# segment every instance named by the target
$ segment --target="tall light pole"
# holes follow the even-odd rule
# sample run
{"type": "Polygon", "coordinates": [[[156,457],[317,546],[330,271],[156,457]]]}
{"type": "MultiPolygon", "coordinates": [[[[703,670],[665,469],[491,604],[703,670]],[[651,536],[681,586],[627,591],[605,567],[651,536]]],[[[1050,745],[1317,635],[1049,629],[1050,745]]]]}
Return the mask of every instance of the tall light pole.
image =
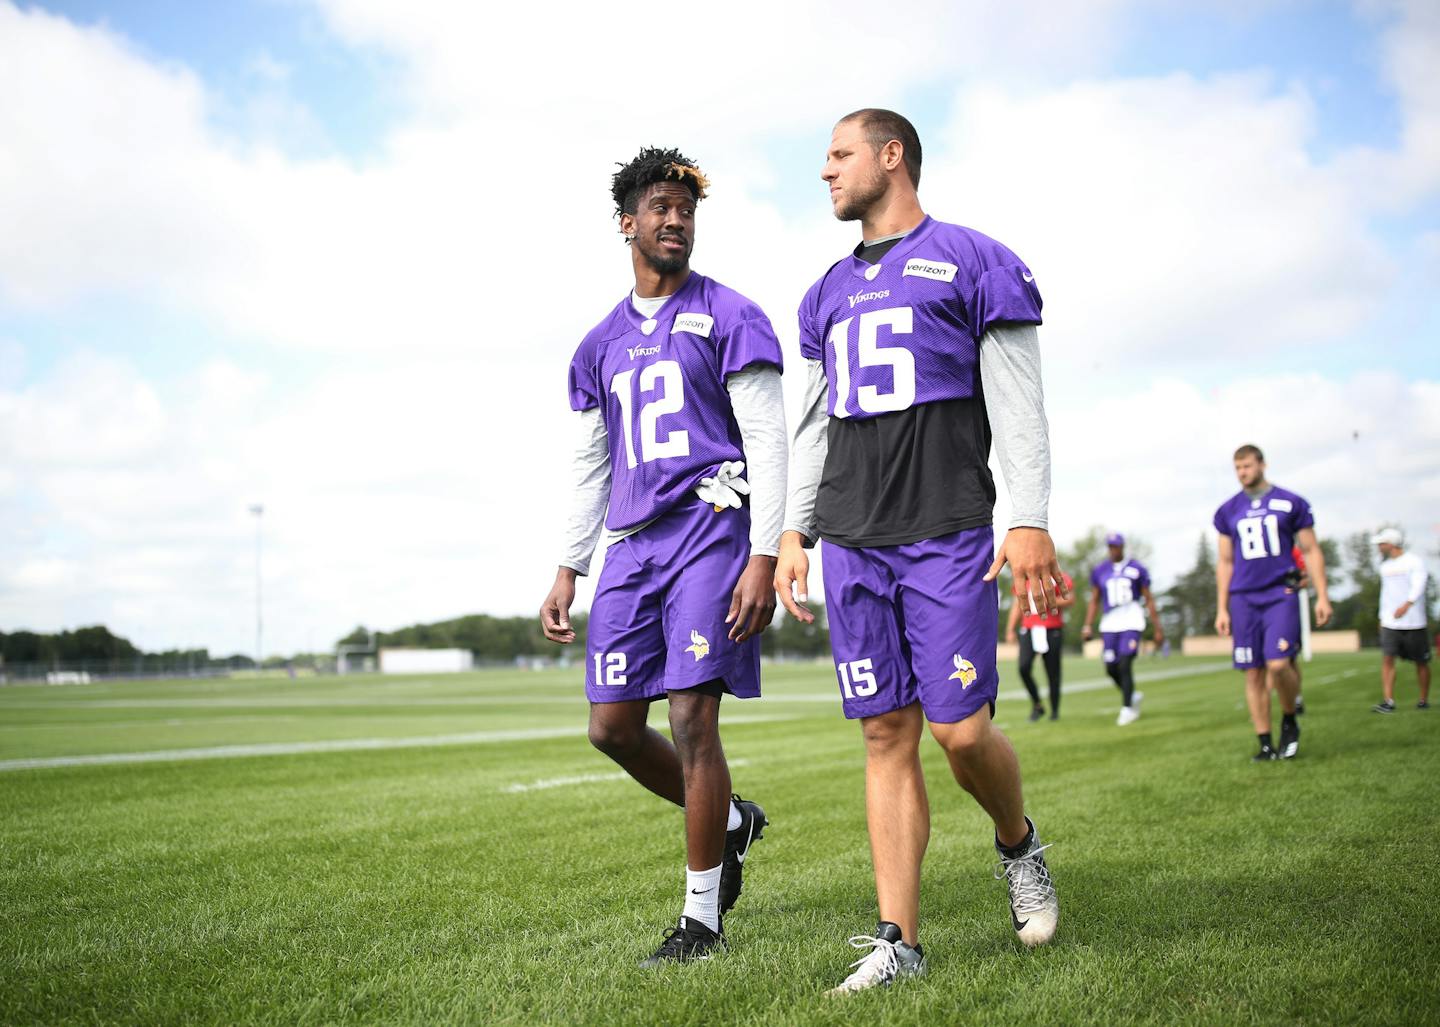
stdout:
{"type": "Polygon", "coordinates": [[[255,617],[256,629],[255,658],[257,674],[263,670],[262,585],[261,564],[262,552],[262,522],[264,510],[263,504],[254,504],[249,507],[249,512],[256,517],[255,572],[255,617]]]}

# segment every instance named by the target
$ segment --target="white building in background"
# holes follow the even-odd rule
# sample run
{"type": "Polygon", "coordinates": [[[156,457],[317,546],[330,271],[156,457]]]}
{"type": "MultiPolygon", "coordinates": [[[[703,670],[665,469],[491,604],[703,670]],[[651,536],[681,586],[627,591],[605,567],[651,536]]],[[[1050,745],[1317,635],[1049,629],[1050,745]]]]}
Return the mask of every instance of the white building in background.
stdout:
{"type": "Polygon", "coordinates": [[[474,666],[473,654],[470,650],[454,648],[447,649],[398,648],[382,647],[379,651],[379,667],[382,674],[446,673],[470,671],[474,666]]]}

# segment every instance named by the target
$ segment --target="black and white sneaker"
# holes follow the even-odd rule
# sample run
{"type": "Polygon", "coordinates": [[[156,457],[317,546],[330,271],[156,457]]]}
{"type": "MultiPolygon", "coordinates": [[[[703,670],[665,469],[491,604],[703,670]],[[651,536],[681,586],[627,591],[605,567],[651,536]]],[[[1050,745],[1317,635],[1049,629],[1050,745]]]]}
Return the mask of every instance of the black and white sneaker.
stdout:
{"type": "Polygon", "coordinates": [[[1264,762],[1276,760],[1280,757],[1275,749],[1268,745],[1261,745],[1259,750],[1251,759],[1252,762],[1264,762]]]}
{"type": "Polygon", "coordinates": [[[1394,713],[1396,708],[1394,702],[1390,700],[1386,700],[1372,706],[1372,712],[1384,714],[1389,714],[1394,713]]]}
{"type": "Polygon", "coordinates": [[[731,798],[740,811],[741,823],[736,829],[727,832],[718,895],[719,911],[722,917],[734,906],[741,893],[743,885],[743,867],[753,842],[763,837],[763,831],[769,822],[762,807],[756,803],[742,799],[737,793],[731,798]]]}
{"type": "Polygon", "coordinates": [[[1300,734],[1298,723],[1292,720],[1288,723],[1282,723],[1280,735],[1279,754],[1280,759],[1293,759],[1298,753],[1298,745],[1300,734]]]}
{"type": "Polygon", "coordinates": [[[920,945],[912,947],[901,940],[901,930],[896,924],[881,920],[873,936],[852,936],[848,944],[857,949],[869,948],[870,952],[852,964],[853,972],[839,985],[827,992],[831,997],[892,984],[901,977],[923,975],[926,970],[925,958],[920,945]]]}
{"type": "Polygon", "coordinates": [[[1007,856],[997,843],[996,848],[998,860],[994,874],[996,879],[1005,879],[1007,883],[1012,924],[1021,942],[1031,948],[1052,940],[1058,926],[1059,914],[1058,899],[1043,853],[1049,846],[1040,844],[1034,825],[1030,823],[1031,840],[1025,851],[1019,855],[1007,856]]]}
{"type": "Polygon", "coordinates": [[[1416,709],[1423,710],[1428,709],[1429,705],[1428,700],[1419,700],[1416,704],[1416,709]]]}
{"type": "Polygon", "coordinates": [[[640,963],[641,968],[657,968],[668,964],[710,959],[714,955],[725,950],[726,946],[722,928],[719,932],[710,930],[707,926],[694,918],[681,916],[676,927],[666,931],[664,939],[656,952],[640,963]]]}
{"type": "Polygon", "coordinates": [[[1046,713],[1043,706],[1037,705],[1032,707],[1032,711],[1029,715],[1029,721],[1034,722],[1042,719],[1046,713]]]}

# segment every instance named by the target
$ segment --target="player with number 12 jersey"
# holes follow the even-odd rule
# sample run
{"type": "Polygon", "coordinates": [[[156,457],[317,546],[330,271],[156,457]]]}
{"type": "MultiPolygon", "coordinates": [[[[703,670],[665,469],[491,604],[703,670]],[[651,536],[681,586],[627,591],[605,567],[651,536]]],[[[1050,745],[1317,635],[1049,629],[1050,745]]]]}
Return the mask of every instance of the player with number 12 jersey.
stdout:
{"type": "Polygon", "coordinates": [[[634,272],[635,287],[583,339],[569,365],[568,393],[583,430],[574,465],[572,512],[556,580],[541,609],[542,630],[550,640],[567,645],[578,637],[568,618],[577,576],[586,574],[604,522],[611,536],[587,625],[585,689],[590,705],[589,739],[645,788],[685,810],[686,857],[684,905],[677,923],[642,965],[653,967],[708,958],[725,946],[722,919],[739,897],[745,858],[768,822],[761,806],[734,795],[718,729],[721,696],[754,697],[760,693],[759,637],[774,613],[773,576],[784,501],[786,452],[779,343],[763,311],[740,294],[690,269],[697,207],[709,183],[696,165],[677,151],[647,147],[614,175],[611,192],[634,272]],[[650,702],[667,698],[671,739],[647,726],[650,702]]]}

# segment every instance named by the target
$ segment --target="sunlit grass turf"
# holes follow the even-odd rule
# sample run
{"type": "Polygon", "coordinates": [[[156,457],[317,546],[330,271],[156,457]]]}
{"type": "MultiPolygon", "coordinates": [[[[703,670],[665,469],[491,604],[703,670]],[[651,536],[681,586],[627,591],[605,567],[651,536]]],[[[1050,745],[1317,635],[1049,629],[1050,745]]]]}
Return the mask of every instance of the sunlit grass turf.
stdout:
{"type": "MultiPolygon", "coordinates": [[[[1142,664],[1141,675],[1189,669],[1203,672],[1147,684],[1143,720],[1116,728],[1117,692],[1107,687],[1067,695],[1061,722],[1025,722],[1026,702],[1003,699],[999,714],[1023,758],[1028,806],[1048,842],[1064,910],[1059,940],[1030,953],[1014,943],[982,813],[951,782],[933,743],[924,750],[935,825],[924,877],[922,940],[930,956],[930,976],[882,993],[824,999],[853,956],[844,939],[874,926],[858,728],[841,719],[828,667],[769,668],[765,700],[725,703],[736,789],[764,803],[774,825],[753,852],[744,896],[726,925],[732,951],[711,963],[646,974],[635,967],[678,913],[683,863],[681,816],[628,781],[604,780],[519,792],[511,786],[614,771],[583,739],[585,709],[571,674],[499,671],[440,678],[172,683],[0,688],[0,760],[255,743],[555,728],[572,733],[538,741],[0,772],[0,1022],[833,1023],[1427,1022],[1440,1015],[1436,716],[1416,711],[1406,667],[1396,716],[1376,717],[1378,656],[1321,657],[1308,667],[1301,759],[1257,766],[1238,675],[1203,661],[1142,664]]],[[[1097,664],[1069,660],[1070,681],[1098,679],[1097,664]]]]}

